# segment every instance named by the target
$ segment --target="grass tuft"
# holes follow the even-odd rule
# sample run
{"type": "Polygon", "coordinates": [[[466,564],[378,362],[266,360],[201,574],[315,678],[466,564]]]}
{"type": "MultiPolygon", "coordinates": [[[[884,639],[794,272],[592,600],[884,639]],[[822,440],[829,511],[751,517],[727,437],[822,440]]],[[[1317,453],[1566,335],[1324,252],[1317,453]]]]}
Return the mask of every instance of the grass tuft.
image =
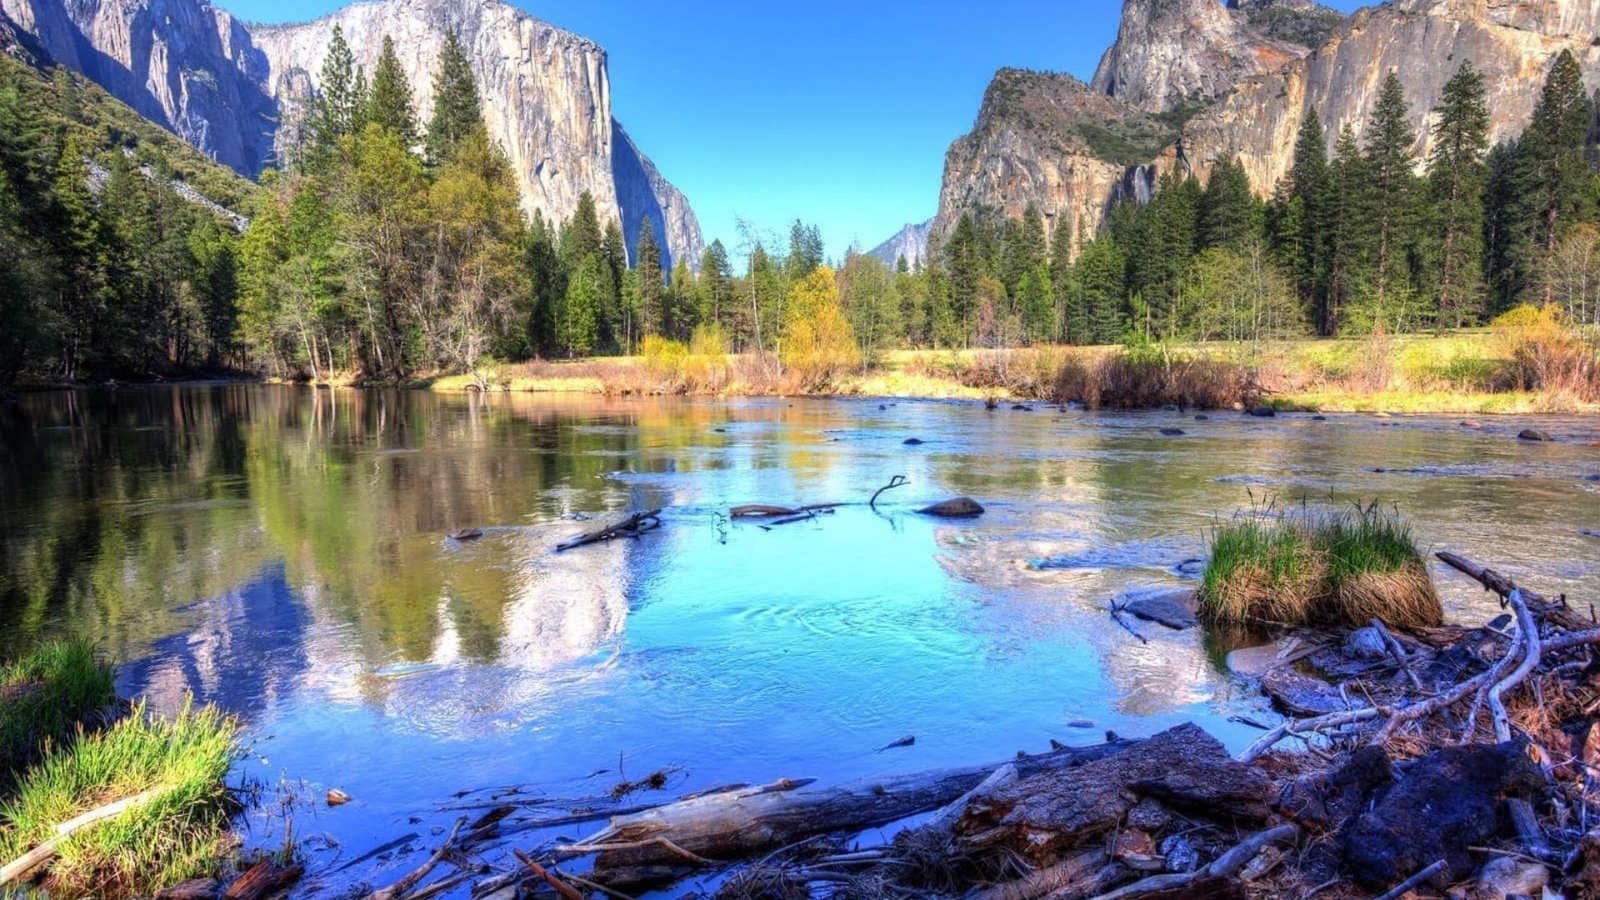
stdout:
{"type": "Polygon", "coordinates": [[[1255,509],[1215,528],[1210,556],[1199,593],[1201,615],[1213,623],[1267,622],[1288,625],[1361,626],[1375,617],[1396,628],[1440,625],[1443,608],[1407,525],[1396,515],[1381,511],[1375,504],[1333,514],[1272,515],[1272,511],[1255,509]]]}
{"type": "Polygon", "coordinates": [[[39,646],[21,658],[0,666],[0,797],[5,796],[26,767],[37,761],[48,750],[71,738],[80,724],[110,708],[116,699],[111,667],[98,659],[90,645],[83,642],[53,642],[39,646]]]}
{"type": "Polygon", "coordinates": [[[223,781],[235,757],[236,721],[211,707],[195,710],[188,705],[172,720],[150,715],[141,704],[126,718],[99,734],[82,735],[69,750],[54,750],[20,780],[14,798],[0,806],[0,857],[15,858],[51,837],[56,826],[97,807],[159,788],[158,797],[81,831],[65,843],[42,884],[55,898],[145,895],[188,879],[215,874],[230,849],[229,822],[236,806],[223,781]]]}

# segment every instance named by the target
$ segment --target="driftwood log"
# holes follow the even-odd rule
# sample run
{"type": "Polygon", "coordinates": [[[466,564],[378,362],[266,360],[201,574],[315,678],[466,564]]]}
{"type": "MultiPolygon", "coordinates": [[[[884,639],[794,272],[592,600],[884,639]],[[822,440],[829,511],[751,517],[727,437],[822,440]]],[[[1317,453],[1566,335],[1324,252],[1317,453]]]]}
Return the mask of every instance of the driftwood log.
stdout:
{"type": "Polygon", "coordinates": [[[579,547],[625,537],[638,537],[647,532],[662,527],[661,508],[645,512],[635,513],[622,522],[591,532],[585,533],[560,544],[556,548],[556,552],[562,552],[579,547]]]}
{"type": "Polygon", "coordinates": [[[26,879],[56,858],[62,845],[74,834],[88,827],[115,817],[152,801],[165,792],[166,788],[157,788],[143,792],[137,795],[95,808],[57,826],[49,839],[0,868],[0,890],[26,879]]]}
{"type": "Polygon", "coordinates": [[[827,789],[782,791],[742,789],[683,800],[639,813],[614,817],[608,826],[584,842],[560,848],[560,856],[598,854],[595,863],[596,879],[609,885],[635,883],[634,873],[667,866],[697,868],[712,860],[733,860],[777,848],[814,835],[876,827],[951,804],[1008,764],[1022,777],[1074,767],[1124,750],[1139,742],[1120,740],[1088,747],[1069,748],[992,764],[862,780],[827,789]]]}

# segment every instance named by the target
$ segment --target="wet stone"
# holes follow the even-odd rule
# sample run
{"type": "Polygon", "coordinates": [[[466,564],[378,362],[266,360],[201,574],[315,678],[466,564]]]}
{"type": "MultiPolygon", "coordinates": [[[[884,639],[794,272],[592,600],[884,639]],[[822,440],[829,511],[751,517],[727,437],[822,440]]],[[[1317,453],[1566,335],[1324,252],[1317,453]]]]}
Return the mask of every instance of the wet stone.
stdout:
{"type": "Polygon", "coordinates": [[[1262,676],[1261,688],[1279,710],[1290,715],[1302,717],[1318,716],[1347,709],[1347,704],[1334,686],[1324,681],[1301,674],[1290,667],[1280,667],[1271,670],[1262,676]]]}
{"type": "Polygon", "coordinates": [[[904,440],[902,443],[907,446],[916,446],[924,444],[924,440],[916,437],[912,437],[904,440]]]}
{"type": "Polygon", "coordinates": [[[1154,588],[1126,595],[1117,605],[1120,610],[1142,620],[1156,623],[1174,630],[1185,630],[1198,624],[1196,613],[1197,608],[1196,591],[1188,588],[1154,588]]]}
{"type": "Polygon", "coordinates": [[[934,504],[919,510],[921,514],[944,518],[969,518],[982,515],[985,511],[982,506],[970,498],[960,497],[934,504]]]}
{"type": "Polygon", "coordinates": [[[1167,428],[1162,428],[1159,433],[1164,436],[1182,436],[1186,433],[1182,429],[1169,427],[1167,428]]]}
{"type": "Polygon", "coordinates": [[[1249,415],[1255,417],[1268,418],[1277,417],[1277,412],[1273,407],[1267,406],[1258,406],[1249,410],[1249,415]]]}
{"type": "Polygon", "coordinates": [[[1553,441],[1553,437],[1547,432],[1536,429],[1526,429],[1520,432],[1518,436],[1520,440],[1534,442],[1546,442],[1553,441]]]}

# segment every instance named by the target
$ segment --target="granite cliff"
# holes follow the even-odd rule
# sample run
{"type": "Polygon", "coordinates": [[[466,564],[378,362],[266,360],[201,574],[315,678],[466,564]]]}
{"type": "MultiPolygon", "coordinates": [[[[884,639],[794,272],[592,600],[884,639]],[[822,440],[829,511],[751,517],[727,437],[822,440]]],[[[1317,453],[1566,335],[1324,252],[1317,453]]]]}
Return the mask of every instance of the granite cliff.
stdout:
{"type": "Polygon", "coordinates": [[[430,111],[432,79],[447,28],[455,28],[466,47],[483,96],[486,124],[511,159],[526,209],[560,221],[570,215],[583,191],[591,192],[602,216],[619,216],[632,243],[643,217],[651,217],[670,257],[697,262],[702,245],[699,227],[689,203],[638,149],[613,116],[606,51],[593,42],[543,22],[500,0],[380,0],[358,3],[310,23],[279,26],[249,25],[203,0],[0,0],[0,12],[55,60],[91,78],[133,108],[240,173],[253,176],[274,163],[286,123],[295,122],[314,86],[336,25],[341,28],[359,65],[373,69],[385,35],[393,38],[425,122],[430,111]]]}

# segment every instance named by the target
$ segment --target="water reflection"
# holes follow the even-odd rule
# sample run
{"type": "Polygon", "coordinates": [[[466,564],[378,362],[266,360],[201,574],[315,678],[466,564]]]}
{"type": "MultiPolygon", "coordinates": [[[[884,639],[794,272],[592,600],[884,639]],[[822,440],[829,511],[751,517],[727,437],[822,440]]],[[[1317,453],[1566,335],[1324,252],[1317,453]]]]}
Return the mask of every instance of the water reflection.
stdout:
{"type": "MultiPolygon", "coordinates": [[[[1158,632],[1142,645],[1108,619],[1105,600],[1133,586],[1180,580],[1174,565],[1201,552],[1214,519],[1263,494],[1341,503],[1377,498],[1411,516],[1423,544],[1473,554],[1550,591],[1593,597],[1600,584],[1600,546],[1580,529],[1600,527],[1600,461],[1587,420],[1542,422],[1571,441],[1534,447],[1513,440],[1523,421],[1470,431],[1450,421],[1215,417],[1176,439],[1159,434],[1177,415],[1006,414],[970,405],[782,400],[733,402],[424,394],[233,385],[31,394],[0,410],[0,655],[50,634],[83,634],[123,661],[123,687],[171,708],[189,691],[241,713],[252,727],[251,775],[340,785],[360,800],[317,823],[348,845],[375,844],[461,788],[535,782],[552,791],[594,792],[594,770],[687,765],[692,786],[797,774],[830,778],[995,759],[1056,740],[1094,740],[1104,728],[1135,735],[1198,717],[1233,744],[1251,736],[1226,718],[1257,702],[1218,668],[1201,634],[1158,632]],[[883,515],[859,506],[769,531],[723,518],[729,504],[861,501],[896,473],[913,484],[885,495],[883,515]],[[665,528],[644,538],[552,554],[555,543],[629,510],[667,507],[665,528]],[[975,523],[935,523],[908,514],[917,504],[962,493],[979,498],[990,512],[975,523]],[[460,544],[445,535],[468,524],[485,529],[482,540],[460,544]],[[876,748],[910,732],[916,746],[880,755],[876,748]]],[[[1493,606],[1463,579],[1439,576],[1450,614],[1477,619],[1493,606]]]]}

